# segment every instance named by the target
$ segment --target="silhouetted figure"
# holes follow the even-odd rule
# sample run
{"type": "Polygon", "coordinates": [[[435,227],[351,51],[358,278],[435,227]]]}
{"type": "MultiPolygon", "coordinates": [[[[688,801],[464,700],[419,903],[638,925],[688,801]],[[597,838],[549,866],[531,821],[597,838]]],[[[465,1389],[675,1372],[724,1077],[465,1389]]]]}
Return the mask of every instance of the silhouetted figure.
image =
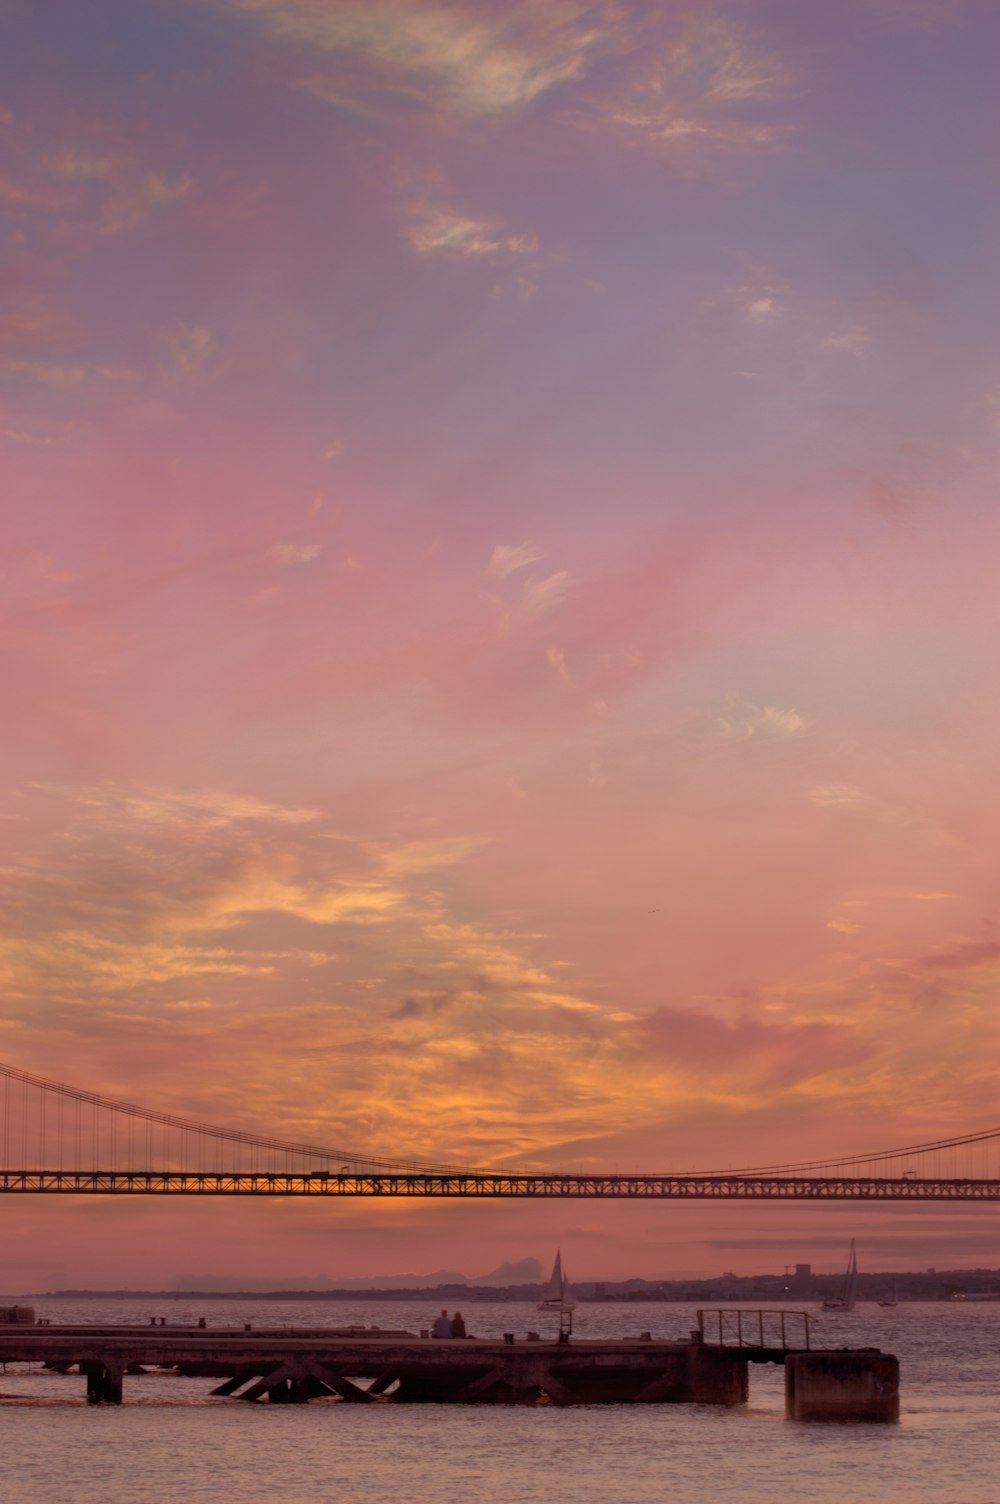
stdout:
{"type": "Polygon", "coordinates": [[[450,1336],[453,1338],[465,1338],[467,1334],[464,1321],[460,1312],[457,1310],[450,1324],[450,1336]]]}
{"type": "Polygon", "coordinates": [[[440,1315],[434,1321],[431,1334],[433,1338],[450,1338],[452,1335],[452,1324],[450,1320],[446,1309],[443,1309],[440,1315]]]}

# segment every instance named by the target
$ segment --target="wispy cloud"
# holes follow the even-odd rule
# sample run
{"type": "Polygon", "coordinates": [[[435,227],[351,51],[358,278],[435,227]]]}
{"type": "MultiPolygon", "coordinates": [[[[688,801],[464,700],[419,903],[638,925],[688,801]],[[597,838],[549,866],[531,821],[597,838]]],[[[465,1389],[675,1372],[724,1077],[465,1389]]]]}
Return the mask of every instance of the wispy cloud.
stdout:
{"type": "Polygon", "coordinates": [[[570,589],[569,575],[564,571],[559,571],[542,580],[525,584],[516,608],[518,617],[526,621],[532,620],[556,608],[566,599],[570,589]]]}
{"type": "Polygon", "coordinates": [[[30,449],[51,449],[61,442],[69,431],[68,427],[35,422],[21,424],[16,427],[8,427],[3,430],[3,437],[12,444],[30,449]]]}
{"type": "Polygon", "coordinates": [[[469,116],[486,116],[525,106],[560,85],[581,78],[606,29],[599,18],[602,7],[565,0],[520,0],[503,7],[396,0],[219,0],[229,8],[257,15],[277,39],[329,55],[342,68],[321,84],[340,101],[359,99],[357,69],[360,61],[373,71],[368,86],[391,91],[433,107],[448,109],[469,116]]]}
{"type": "Polygon", "coordinates": [[[650,146],[672,147],[703,146],[740,150],[765,149],[780,146],[786,140],[787,130],[763,124],[713,122],[702,120],[645,102],[614,110],[612,117],[614,124],[621,128],[623,134],[650,146]]]}
{"type": "Polygon", "coordinates": [[[101,365],[65,362],[49,359],[30,359],[9,357],[0,360],[0,379],[24,381],[64,391],[77,391],[93,383],[135,381],[137,372],[123,368],[101,365]]]}
{"type": "Polygon", "coordinates": [[[863,926],[857,922],[838,918],[828,920],[826,927],[835,932],[850,937],[861,933],[863,926]]]}
{"type": "Polygon", "coordinates": [[[675,150],[694,147],[750,151],[772,149],[785,143],[787,125],[762,118],[751,109],[785,97],[792,89],[792,72],[782,57],[757,43],[731,20],[689,12],[680,31],[646,47],[648,58],[634,75],[626,89],[603,100],[602,109],[624,142],[675,150]]]}
{"type": "Polygon", "coordinates": [[[71,119],[54,107],[36,124],[15,119],[6,132],[6,166],[0,181],[0,202],[21,219],[32,217],[44,222],[48,217],[71,221],[79,231],[111,236],[134,229],[189,195],[195,183],[188,171],[169,168],[147,157],[136,142],[99,119],[71,119]],[[74,129],[81,135],[78,141],[71,140],[74,129]]]}
{"type": "Polygon", "coordinates": [[[146,221],[151,215],[185,197],[193,187],[193,179],[185,173],[171,177],[159,172],[146,172],[135,181],[116,184],[102,208],[99,223],[103,234],[115,234],[132,229],[146,221]]]}
{"type": "Polygon", "coordinates": [[[479,839],[464,837],[452,837],[429,841],[414,841],[401,844],[371,842],[367,847],[368,852],[377,862],[379,874],[396,879],[454,866],[483,844],[479,839]]]}
{"type": "Polygon", "coordinates": [[[779,286],[764,281],[754,281],[727,288],[714,295],[707,303],[708,308],[724,311],[751,325],[767,326],[780,319],[787,311],[787,295],[779,286]]]}
{"type": "Polygon", "coordinates": [[[765,740],[784,740],[796,735],[805,729],[806,722],[803,716],[793,708],[785,708],[769,705],[760,706],[746,701],[734,701],[725,716],[719,718],[719,724],[725,736],[736,741],[765,740]]]}
{"type": "Polygon", "coordinates": [[[215,351],[216,342],[210,330],[204,325],[181,323],[162,334],[162,345],[170,366],[182,376],[191,376],[202,367],[215,351]]]}
{"type": "Polygon", "coordinates": [[[925,830],[943,839],[949,839],[943,828],[925,811],[895,801],[883,799],[851,784],[827,784],[814,787],[810,795],[811,801],[821,808],[863,818],[878,824],[903,829],[925,830]]]}
{"type": "Polygon", "coordinates": [[[545,557],[544,551],[532,542],[526,541],[519,545],[495,545],[487,570],[489,574],[497,578],[504,578],[517,570],[539,561],[545,557]]]}
{"type": "Polygon", "coordinates": [[[720,17],[694,15],[688,23],[685,34],[670,48],[663,65],[665,76],[687,81],[692,89],[705,100],[726,103],[768,100],[783,97],[789,92],[792,79],[787,63],[776,53],[766,51],[733,23],[720,17]]]}
{"type": "Polygon", "coordinates": [[[314,562],[320,555],[322,548],[320,544],[315,542],[303,543],[295,543],[289,542],[274,545],[270,551],[271,557],[279,564],[290,567],[302,566],[314,562]]]}
{"type": "Polygon", "coordinates": [[[110,789],[104,792],[98,789],[86,792],[81,798],[85,807],[93,810],[122,811],[134,819],[168,825],[181,821],[195,820],[210,828],[227,826],[245,822],[257,822],[290,825],[312,824],[321,817],[316,809],[271,803],[250,795],[221,790],[178,792],[149,791],[135,792],[110,789]]]}
{"type": "MultiPolygon", "coordinates": [[[[713,151],[761,152],[781,148],[790,133],[787,122],[767,117],[765,110],[794,91],[794,70],[780,52],[734,20],[686,7],[661,9],[623,6],[614,0],[513,0],[501,7],[443,0],[214,0],[218,5],[255,16],[274,40],[307,55],[308,67],[297,86],[361,119],[379,115],[389,101],[410,112],[416,104],[441,116],[489,117],[518,112],[562,89],[568,101],[566,124],[611,133],[624,144],[682,153],[713,151]]],[[[488,232],[475,237],[482,243],[494,238],[488,232]]]]}
{"type": "Polygon", "coordinates": [[[857,355],[865,354],[872,342],[872,335],[863,325],[855,325],[841,332],[827,335],[820,340],[821,347],[825,349],[857,355]]]}
{"type": "Polygon", "coordinates": [[[61,178],[103,181],[114,176],[116,162],[112,156],[77,146],[64,146],[52,152],[46,164],[53,174],[61,178]]]}
{"type": "Polygon", "coordinates": [[[495,257],[500,255],[521,256],[538,250],[538,238],[529,234],[506,234],[495,221],[471,217],[446,206],[423,204],[414,209],[411,221],[404,230],[405,237],[416,252],[424,256],[436,255],[457,259],[495,257]]]}

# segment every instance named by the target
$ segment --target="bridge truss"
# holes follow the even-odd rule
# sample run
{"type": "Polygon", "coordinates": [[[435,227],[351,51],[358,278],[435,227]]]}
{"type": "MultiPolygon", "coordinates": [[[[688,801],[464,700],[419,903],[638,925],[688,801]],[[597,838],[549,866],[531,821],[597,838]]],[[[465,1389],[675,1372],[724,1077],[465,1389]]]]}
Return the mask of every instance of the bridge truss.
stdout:
{"type": "Polygon", "coordinates": [[[486,1172],[396,1174],[276,1173],[243,1174],[203,1172],[83,1171],[0,1171],[0,1193],[81,1195],[244,1196],[344,1198],[372,1197],[495,1199],[697,1200],[894,1201],[1000,1202],[1000,1180],[934,1179],[749,1175],[679,1175],[494,1174],[486,1172]]]}

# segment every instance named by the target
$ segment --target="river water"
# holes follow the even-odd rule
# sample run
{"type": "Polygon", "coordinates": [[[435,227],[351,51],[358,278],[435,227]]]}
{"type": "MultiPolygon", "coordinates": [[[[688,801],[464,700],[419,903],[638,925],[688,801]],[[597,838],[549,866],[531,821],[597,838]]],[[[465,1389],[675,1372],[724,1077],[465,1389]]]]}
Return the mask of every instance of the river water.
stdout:
{"type": "MultiPolygon", "coordinates": [[[[1000,1504],[1000,1302],[965,1304],[907,1304],[888,1310],[862,1303],[849,1315],[823,1313],[814,1332],[814,1346],[875,1345],[901,1358],[902,1416],[898,1425],[793,1423],[784,1419],[783,1376],[778,1368],[750,1366],[750,1404],[736,1409],[672,1405],[553,1408],[352,1405],[320,1401],[302,1407],[257,1405],[208,1397],[213,1381],[157,1374],[126,1378],[123,1407],[87,1407],[82,1377],[11,1369],[0,1375],[0,1502],[11,1504],[301,1504],[655,1504],[675,1498],[685,1504],[888,1504],[1000,1504]]],[[[154,1314],[180,1324],[298,1326],[363,1324],[420,1331],[435,1314],[434,1302],[201,1301],[134,1299],[35,1301],[37,1315],[61,1322],[148,1324],[154,1314]]],[[[694,1308],[677,1304],[579,1306],[575,1325],[579,1336],[681,1338],[696,1324],[694,1308]]],[[[470,1303],[463,1310],[471,1334],[491,1336],[552,1324],[528,1305],[470,1303]]]]}

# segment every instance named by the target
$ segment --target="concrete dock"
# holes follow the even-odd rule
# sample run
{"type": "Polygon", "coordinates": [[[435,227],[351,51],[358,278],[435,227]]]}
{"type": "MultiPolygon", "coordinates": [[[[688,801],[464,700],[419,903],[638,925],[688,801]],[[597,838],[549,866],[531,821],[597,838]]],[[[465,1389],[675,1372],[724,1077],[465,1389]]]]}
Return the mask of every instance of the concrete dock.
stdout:
{"type": "Polygon", "coordinates": [[[87,1398],[91,1404],[121,1404],[127,1375],[155,1369],[219,1379],[210,1393],[253,1401],[300,1404],[315,1398],[336,1398],[347,1403],[548,1404],[557,1405],[697,1403],[733,1406],[747,1401],[749,1363],[784,1363],[789,1414],[792,1418],[893,1420],[898,1416],[898,1362],[876,1350],[791,1351],[787,1348],[713,1345],[698,1330],[682,1341],[654,1341],[648,1336],[611,1340],[546,1341],[507,1334],[503,1338],[435,1340],[411,1333],[359,1329],[242,1329],[151,1325],[145,1327],[26,1325],[0,1326],[0,1363],[41,1365],[67,1374],[75,1370],[85,1377],[87,1398]]]}

